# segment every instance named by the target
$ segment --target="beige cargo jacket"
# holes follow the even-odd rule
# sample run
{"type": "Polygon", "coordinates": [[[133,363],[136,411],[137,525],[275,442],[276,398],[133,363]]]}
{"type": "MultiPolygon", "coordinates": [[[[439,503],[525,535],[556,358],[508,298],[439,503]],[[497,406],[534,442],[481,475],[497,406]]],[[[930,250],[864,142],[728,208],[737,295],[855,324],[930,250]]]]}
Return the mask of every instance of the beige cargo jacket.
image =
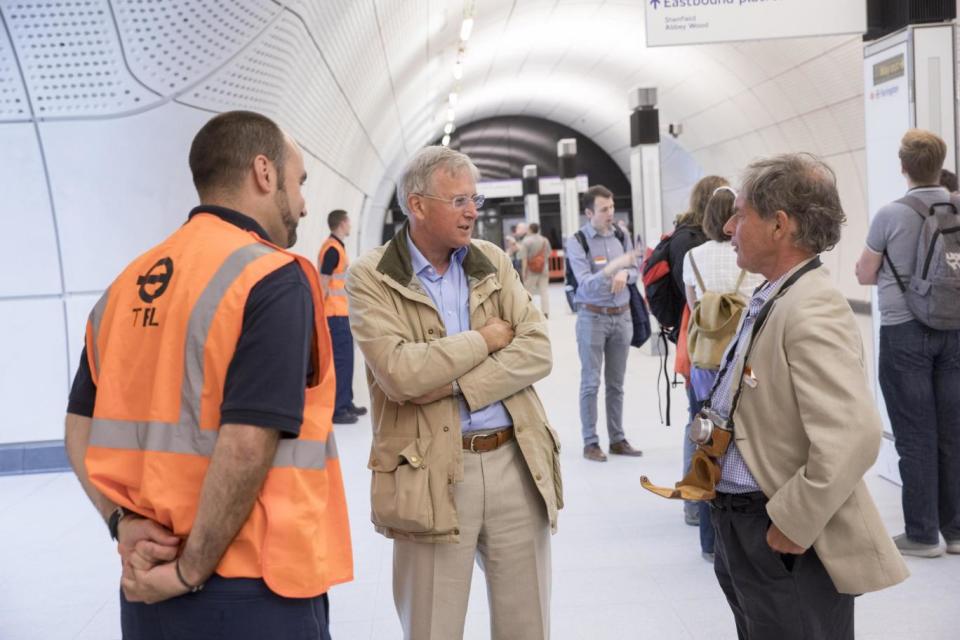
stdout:
{"type": "Polygon", "coordinates": [[[544,318],[532,303],[507,255],[492,243],[474,239],[462,264],[470,287],[469,307],[471,327],[482,327],[491,316],[510,322],[516,334],[509,346],[488,356],[484,338],[475,330],[447,337],[441,316],[412,269],[405,225],[390,242],[362,256],[350,269],[347,280],[351,329],[366,361],[366,370],[372,405],[373,439],[370,453],[372,522],[382,535],[432,542],[458,542],[458,521],[452,486],[463,479],[463,457],[458,400],[451,396],[427,405],[416,405],[408,401],[457,380],[468,407],[482,407],[501,400],[514,423],[517,442],[546,506],[552,529],[556,530],[557,514],[563,503],[559,456],[560,442],[532,385],[549,374],[553,362],[544,318]]]}

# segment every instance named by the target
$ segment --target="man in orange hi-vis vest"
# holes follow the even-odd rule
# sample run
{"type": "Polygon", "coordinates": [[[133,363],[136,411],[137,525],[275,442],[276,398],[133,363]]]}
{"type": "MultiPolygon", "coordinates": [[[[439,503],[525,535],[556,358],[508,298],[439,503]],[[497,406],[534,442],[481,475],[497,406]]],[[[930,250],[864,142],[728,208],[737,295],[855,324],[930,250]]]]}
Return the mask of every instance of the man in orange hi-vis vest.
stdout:
{"type": "Polygon", "coordinates": [[[301,187],[306,178],[303,155],[294,141],[266,117],[238,110],[213,117],[197,134],[190,149],[190,166],[201,203],[175,233],[130,263],[94,307],[88,319],[85,348],[71,393],[66,422],[66,450],[81,484],[117,542],[122,562],[121,625],[124,639],[169,640],[217,635],[229,638],[329,638],[327,590],[352,578],[352,556],[344,492],[332,425],[335,377],[317,272],[307,259],[285,251],[295,243],[298,221],[306,212],[301,187]]]}
{"type": "Polygon", "coordinates": [[[345,286],[349,262],[344,242],[351,232],[351,221],[346,211],[338,209],[330,212],[327,219],[331,234],[321,247],[318,263],[321,285],[324,296],[324,307],[333,348],[334,366],[336,374],[336,400],[333,418],[334,424],[351,424],[358,422],[358,417],[367,414],[366,408],[356,406],[353,401],[354,344],[349,324],[349,309],[345,286]]]}

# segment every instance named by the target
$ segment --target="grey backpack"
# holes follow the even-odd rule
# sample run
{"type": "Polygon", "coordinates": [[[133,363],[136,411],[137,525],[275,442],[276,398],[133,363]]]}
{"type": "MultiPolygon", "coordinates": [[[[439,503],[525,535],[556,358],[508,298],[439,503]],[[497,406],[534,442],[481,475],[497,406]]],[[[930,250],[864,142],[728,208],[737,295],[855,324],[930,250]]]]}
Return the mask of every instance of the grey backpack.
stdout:
{"type": "Polygon", "coordinates": [[[960,216],[957,205],[960,201],[955,196],[948,202],[935,203],[927,209],[923,202],[914,196],[906,196],[896,201],[910,207],[924,220],[918,239],[916,261],[909,283],[904,283],[885,251],[885,256],[905,299],[908,308],[917,320],[928,327],[939,330],[960,330],[960,216]]]}

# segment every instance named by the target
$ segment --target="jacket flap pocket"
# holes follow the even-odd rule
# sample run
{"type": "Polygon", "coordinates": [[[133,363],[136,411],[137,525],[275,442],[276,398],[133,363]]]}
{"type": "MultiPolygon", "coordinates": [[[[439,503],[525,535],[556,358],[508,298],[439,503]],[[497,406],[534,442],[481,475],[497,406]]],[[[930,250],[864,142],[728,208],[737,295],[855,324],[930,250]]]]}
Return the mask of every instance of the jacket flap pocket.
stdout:
{"type": "Polygon", "coordinates": [[[402,465],[408,465],[415,469],[425,468],[425,456],[429,448],[430,439],[412,440],[408,438],[385,438],[379,441],[374,441],[371,451],[368,465],[369,469],[382,472],[392,472],[402,465]]]}

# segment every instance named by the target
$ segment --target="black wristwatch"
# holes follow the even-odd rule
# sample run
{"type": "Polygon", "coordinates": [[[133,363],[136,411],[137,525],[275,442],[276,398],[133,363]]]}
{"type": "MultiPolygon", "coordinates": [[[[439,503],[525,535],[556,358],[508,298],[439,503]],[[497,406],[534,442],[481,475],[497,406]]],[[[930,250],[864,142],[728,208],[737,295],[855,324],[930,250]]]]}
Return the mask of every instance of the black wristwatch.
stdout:
{"type": "Polygon", "coordinates": [[[108,528],[111,538],[116,541],[118,540],[118,529],[120,520],[124,517],[134,512],[132,512],[122,507],[117,507],[110,515],[108,518],[107,523],[108,528]]]}

